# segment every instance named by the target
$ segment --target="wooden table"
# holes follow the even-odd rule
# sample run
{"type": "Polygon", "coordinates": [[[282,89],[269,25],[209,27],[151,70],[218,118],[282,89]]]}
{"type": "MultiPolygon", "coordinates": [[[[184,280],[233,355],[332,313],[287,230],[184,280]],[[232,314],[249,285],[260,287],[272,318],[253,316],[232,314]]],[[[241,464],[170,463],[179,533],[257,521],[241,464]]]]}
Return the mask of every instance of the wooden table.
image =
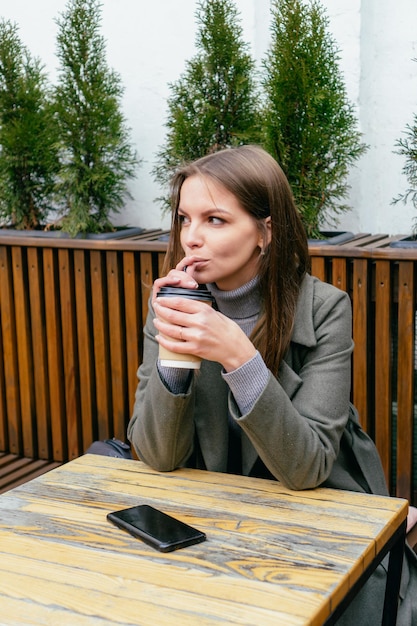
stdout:
{"type": "Polygon", "coordinates": [[[0,496],[0,624],[45,624],[64,626],[118,624],[164,626],[234,624],[282,626],[308,624],[315,626],[333,622],[363,573],[396,542],[398,556],[401,564],[407,506],[405,500],[324,489],[294,492],[273,481],[186,469],[168,473],[157,473],[140,462],[92,455],[85,455],[0,496]],[[106,521],[107,512],[146,502],[206,532],[207,542],[167,554],[160,553],[106,521]]]}

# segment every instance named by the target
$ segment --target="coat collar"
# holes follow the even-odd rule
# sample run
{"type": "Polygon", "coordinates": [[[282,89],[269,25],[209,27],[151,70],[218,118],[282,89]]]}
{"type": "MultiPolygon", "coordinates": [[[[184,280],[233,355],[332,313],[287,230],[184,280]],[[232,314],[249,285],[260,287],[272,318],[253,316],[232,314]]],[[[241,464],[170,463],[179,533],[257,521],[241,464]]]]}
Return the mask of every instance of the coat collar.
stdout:
{"type": "Polygon", "coordinates": [[[313,305],[315,286],[315,279],[306,273],[301,285],[296,308],[293,333],[291,341],[295,343],[309,347],[314,347],[317,343],[314,327],[314,314],[313,305]]]}

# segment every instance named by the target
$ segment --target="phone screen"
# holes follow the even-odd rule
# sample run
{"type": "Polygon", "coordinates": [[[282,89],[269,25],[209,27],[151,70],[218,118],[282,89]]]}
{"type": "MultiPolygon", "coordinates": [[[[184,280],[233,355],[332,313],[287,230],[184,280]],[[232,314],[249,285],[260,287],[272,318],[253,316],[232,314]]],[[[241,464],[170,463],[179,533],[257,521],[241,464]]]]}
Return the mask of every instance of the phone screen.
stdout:
{"type": "Polygon", "coordinates": [[[108,520],[127,531],[134,536],[139,538],[156,549],[163,552],[167,552],[205,541],[206,537],[204,533],[148,505],[139,505],[129,508],[107,514],[108,520]]]}

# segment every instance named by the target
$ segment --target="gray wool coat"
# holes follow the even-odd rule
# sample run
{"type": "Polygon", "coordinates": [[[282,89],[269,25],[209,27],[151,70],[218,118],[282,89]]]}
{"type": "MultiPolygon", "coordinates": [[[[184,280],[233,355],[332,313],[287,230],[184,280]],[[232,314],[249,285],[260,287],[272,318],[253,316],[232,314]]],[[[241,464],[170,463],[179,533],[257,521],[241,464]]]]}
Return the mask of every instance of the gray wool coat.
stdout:
{"type": "MultiPolygon", "coordinates": [[[[276,378],[270,373],[267,385],[248,414],[242,416],[222,375],[219,363],[203,361],[200,371],[192,375],[189,387],[185,393],[176,395],[170,392],[161,379],[156,366],[158,348],[151,304],[144,332],[144,359],[138,371],[139,384],[137,389],[133,414],[128,427],[128,437],[141,460],[160,471],[170,471],[181,466],[190,466],[220,472],[227,471],[228,441],[228,414],[240,425],[242,436],[242,473],[249,476],[259,457],[271,474],[291,489],[303,489],[321,486],[388,495],[380,460],[373,442],[360,427],[356,411],[350,403],[352,338],[351,333],[351,307],[348,294],[307,274],[302,284],[298,301],[291,345],[276,378]]],[[[379,567],[341,619],[339,624],[377,624],[382,610],[386,570],[386,565],[379,567]]],[[[417,560],[412,550],[407,550],[401,588],[402,602],[398,624],[409,626],[417,623],[417,560]]]]}

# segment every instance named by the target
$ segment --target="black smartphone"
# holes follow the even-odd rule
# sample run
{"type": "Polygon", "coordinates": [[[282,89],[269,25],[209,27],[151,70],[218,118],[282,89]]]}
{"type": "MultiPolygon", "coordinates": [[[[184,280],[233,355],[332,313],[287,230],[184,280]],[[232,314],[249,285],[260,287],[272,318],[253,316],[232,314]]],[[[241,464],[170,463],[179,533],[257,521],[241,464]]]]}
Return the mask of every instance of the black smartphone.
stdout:
{"type": "Polygon", "coordinates": [[[127,531],[135,537],[139,538],[154,548],[162,552],[168,552],[198,543],[202,542],[206,539],[206,535],[202,532],[149,505],[140,505],[109,513],[106,518],[118,527],[127,531]]]}

